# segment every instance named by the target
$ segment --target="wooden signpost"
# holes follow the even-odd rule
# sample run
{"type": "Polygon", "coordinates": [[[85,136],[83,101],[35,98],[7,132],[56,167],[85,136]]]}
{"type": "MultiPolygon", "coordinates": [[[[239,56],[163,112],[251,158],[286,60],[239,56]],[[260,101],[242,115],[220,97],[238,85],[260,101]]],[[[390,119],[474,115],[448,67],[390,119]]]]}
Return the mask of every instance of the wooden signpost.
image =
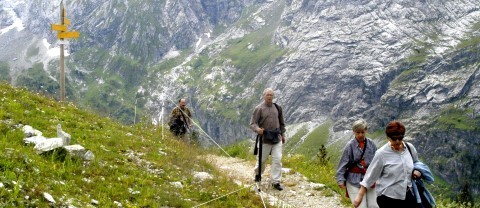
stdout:
{"type": "Polygon", "coordinates": [[[60,24],[53,24],[51,25],[51,29],[58,32],[57,35],[58,39],[60,39],[60,93],[60,98],[62,102],[65,101],[65,79],[64,58],[64,44],[63,40],[65,39],[74,38],[78,38],[81,34],[77,31],[68,31],[68,26],[69,26],[71,22],[66,17],[66,10],[62,0],[60,4],[60,24]]]}

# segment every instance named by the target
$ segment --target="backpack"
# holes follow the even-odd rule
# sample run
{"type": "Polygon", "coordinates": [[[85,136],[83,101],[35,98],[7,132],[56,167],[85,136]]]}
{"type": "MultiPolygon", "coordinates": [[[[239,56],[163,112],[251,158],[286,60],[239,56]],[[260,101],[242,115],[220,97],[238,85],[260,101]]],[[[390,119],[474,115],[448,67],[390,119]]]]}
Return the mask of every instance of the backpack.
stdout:
{"type": "Polygon", "coordinates": [[[186,124],[185,120],[186,121],[185,117],[182,111],[180,111],[183,118],[183,121],[180,116],[178,116],[174,118],[171,119],[173,119],[169,127],[171,132],[172,132],[176,135],[178,135],[185,134],[187,131],[186,124]]]}

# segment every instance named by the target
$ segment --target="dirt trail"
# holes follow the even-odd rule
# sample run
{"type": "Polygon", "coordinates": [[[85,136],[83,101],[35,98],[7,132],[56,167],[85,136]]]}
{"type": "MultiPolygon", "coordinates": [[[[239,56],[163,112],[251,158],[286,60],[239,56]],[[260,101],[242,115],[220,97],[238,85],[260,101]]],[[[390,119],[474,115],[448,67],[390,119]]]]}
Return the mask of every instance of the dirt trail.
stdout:
{"type": "MultiPolygon", "coordinates": [[[[346,207],[340,203],[339,195],[325,187],[325,185],[316,183],[309,182],[307,178],[291,169],[285,167],[282,171],[282,185],[286,188],[282,191],[274,190],[270,185],[270,167],[268,163],[265,172],[262,176],[262,181],[260,187],[261,192],[260,193],[264,201],[269,204],[276,207],[315,208],[323,207],[332,208],[346,207]]],[[[247,161],[240,159],[213,155],[209,155],[206,160],[226,173],[238,184],[248,186],[254,184],[254,178],[253,169],[255,165],[255,161],[247,161]]],[[[256,185],[251,188],[257,190],[256,185]]]]}

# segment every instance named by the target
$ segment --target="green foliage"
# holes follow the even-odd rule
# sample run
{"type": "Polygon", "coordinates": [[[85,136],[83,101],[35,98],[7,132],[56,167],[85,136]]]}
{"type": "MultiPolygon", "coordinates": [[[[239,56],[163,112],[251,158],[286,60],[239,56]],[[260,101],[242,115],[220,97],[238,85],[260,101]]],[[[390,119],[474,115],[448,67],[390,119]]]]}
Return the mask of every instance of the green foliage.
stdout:
{"type": "Polygon", "coordinates": [[[146,72],[145,68],[136,60],[122,56],[115,56],[112,60],[112,62],[109,67],[114,72],[120,77],[122,78],[122,80],[125,84],[125,88],[128,89],[137,87],[142,81],[147,73],[146,72]]]}
{"type": "Polygon", "coordinates": [[[318,148],[322,146],[327,144],[329,133],[329,129],[332,124],[331,120],[317,127],[307,135],[304,142],[295,150],[295,153],[304,155],[305,157],[310,158],[314,158],[316,155],[318,148]]]}
{"type": "MultiPolygon", "coordinates": [[[[89,207],[92,200],[97,200],[100,207],[116,207],[114,201],[120,202],[125,207],[192,207],[241,188],[204,160],[203,151],[195,146],[188,146],[174,138],[169,132],[165,132],[166,138],[161,138],[163,128],[150,126],[144,123],[133,126],[126,126],[80,109],[70,103],[58,103],[50,99],[30,93],[24,89],[19,89],[0,83],[0,147],[2,153],[0,157],[0,180],[4,186],[0,191],[0,207],[65,207],[69,206],[89,207]],[[56,137],[56,124],[62,124],[62,129],[71,134],[73,144],[79,144],[95,153],[95,160],[88,162],[72,157],[67,157],[60,151],[47,154],[37,155],[31,146],[23,145],[23,133],[18,129],[17,124],[27,124],[43,132],[44,137],[56,137]],[[198,181],[192,177],[194,171],[211,173],[215,180],[198,181]],[[43,193],[50,193],[57,202],[54,206],[43,199],[43,193]],[[184,188],[175,188],[171,182],[181,182],[184,188]]],[[[256,207],[262,202],[251,190],[244,190],[208,204],[207,207],[256,207]]]]}
{"type": "MultiPolygon", "coordinates": [[[[233,157],[240,158],[248,160],[255,160],[256,157],[253,154],[253,150],[254,146],[255,145],[250,142],[250,139],[246,139],[230,145],[229,145],[224,148],[227,153],[231,156],[233,157]]],[[[218,153],[221,154],[221,152],[218,153]]]]}
{"type": "Polygon", "coordinates": [[[59,87],[60,89],[59,83],[50,77],[45,70],[42,63],[36,63],[31,68],[27,69],[25,73],[21,75],[17,78],[17,85],[26,87],[30,90],[39,92],[43,92],[49,94],[59,94],[59,87]]]}
{"type": "Polygon", "coordinates": [[[458,197],[457,201],[463,204],[471,204],[473,203],[473,199],[471,194],[470,191],[469,185],[470,184],[466,183],[462,185],[462,189],[458,197]]]}
{"type": "Polygon", "coordinates": [[[10,67],[8,63],[4,62],[0,62],[0,82],[2,81],[11,82],[10,69],[10,67]]]}
{"type": "Polygon", "coordinates": [[[293,152],[295,149],[296,145],[300,142],[301,138],[307,134],[308,133],[308,129],[306,125],[301,126],[303,127],[299,127],[299,129],[294,135],[287,139],[286,143],[284,144],[283,149],[286,152],[293,152]]]}
{"type": "MultiPolygon", "coordinates": [[[[234,42],[231,42],[231,46],[225,51],[224,58],[231,59],[234,65],[238,68],[243,70],[248,70],[249,73],[242,73],[243,76],[251,74],[255,75],[257,73],[252,73],[264,65],[273,62],[275,59],[281,57],[286,52],[274,44],[271,40],[272,36],[259,34],[255,34],[250,34],[245,37],[238,39],[234,42]]],[[[246,77],[246,79],[250,79],[253,77],[246,77]]],[[[240,74],[238,74],[238,78],[241,78],[240,74]]]]}
{"type": "Polygon", "coordinates": [[[27,51],[26,56],[27,54],[27,58],[34,57],[38,55],[39,53],[39,47],[36,47],[32,46],[28,48],[27,51]]]}
{"type": "Polygon", "coordinates": [[[327,150],[326,147],[322,144],[320,148],[319,147],[319,152],[317,154],[315,158],[315,163],[318,165],[324,166],[328,164],[330,162],[330,158],[332,158],[327,154],[327,150]]]}
{"type": "Polygon", "coordinates": [[[72,54],[73,58],[74,59],[81,65],[87,69],[89,69],[93,71],[99,70],[99,69],[103,70],[103,68],[107,63],[110,59],[111,57],[108,50],[107,52],[107,50],[95,47],[87,47],[75,52],[76,53],[72,54]]]}
{"type": "Polygon", "coordinates": [[[80,106],[100,112],[102,115],[110,117],[127,124],[135,123],[135,107],[137,119],[144,116],[145,95],[137,93],[138,87],[145,81],[147,72],[146,68],[141,65],[139,61],[123,56],[117,56],[111,57],[104,49],[92,48],[83,50],[76,53],[76,58],[87,61],[83,65],[92,69],[88,76],[85,76],[83,72],[78,71],[72,75],[77,78],[85,80],[88,87],[82,90],[76,101],[80,106]],[[107,65],[112,70],[107,70],[99,67],[107,65]]]}
{"type": "Polygon", "coordinates": [[[476,204],[468,203],[459,203],[459,202],[447,199],[444,199],[440,200],[436,200],[437,206],[437,207],[442,208],[476,208],[480,207],[476,204]]]}
{"type": "MultiPolygon", "coordinates": [[[[125,91],[125,86],[123,82],[123,79],[115,75],[111,75],[113,76],[108,77],[103,84],[99,84],[94,88],[90,88],[84,92],[84,99],[80,103],[87,106],[88,108],[93,109],[98,112],[102,112],[102,115],[114,118],[124,123],[133,123],[135,111],[135,93],[132,92],[130,97],[125,91]]],[[[140,113],[140,106],[142,106],[143,102],[138,103],[137,99],[138,108],[137,113],[139,117],[143,114],[140,113]]]]}
{"type": "Polygon", "coordinates": [[[394,81],[392,81],[392,86],[396,86],[396,87],[408,84],[414,74],[419,71],[419,68],[417,67],[412,67],[402,72],[398,75],[394,81]]]}
{"type": "Polygon", "coordinates": [[[416,44],[419,46],[415,47],[414,46],[413,53],[407,58],[406,62],[412,64],[419,64],[424,63],[427,59],[430,52],[433,48],[431,44],[424,42],[417,42],[416,44]]]}
{"type": "Polygon", "coordinates": [[[165,59],[156,65],[147,69],[151,75],[149,77],[156,79],[156,75],[155,77],[153,74],[165,72],[168,72],[173,68],[179,65],[183,62],[187,55],[187,54],[191,52],[192,51],[184,50],[186,51],[182,51],[180,55],[174,58],[165,59]]]}
{"type": "Polygon", "coordinates": [[[473,109],[467,109],[456,107],[453,105],[441,110],[440,116],[437,119],[438,127],[445,130],[452,129],[457,129],[465,131],[480,131],[480,120],[479,113],[474,111],[473,109]]]}

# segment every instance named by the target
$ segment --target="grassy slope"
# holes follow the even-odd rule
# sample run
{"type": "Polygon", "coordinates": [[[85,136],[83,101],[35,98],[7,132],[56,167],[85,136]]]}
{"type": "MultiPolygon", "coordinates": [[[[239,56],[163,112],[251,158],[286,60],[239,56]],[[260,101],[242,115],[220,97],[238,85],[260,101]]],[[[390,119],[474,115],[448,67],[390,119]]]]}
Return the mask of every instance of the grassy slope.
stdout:
{"type": "MultiPolygon", "coordinates": [[[[90,204],[92,200],[97,200],[100,207],[113,207],[116,200],[126,207],[159,207],[163,206],[176,207],[192,207],[240,188],[206,162],[201,156],[206,152],[193,146],[188,147],[172,138],[169,133],[165,133],[166,138],[162,139],[162,129],[144,124],[133,126],[125,126],[113,121],[82,110],[69,103],[58,103],[50,99],[29,92],[23,89],[17,89],[5,84],[0,84],[0,148],[3,153],[0,156],[0,182],[4,185],[0,190],[0,207],[24,206],[47,207],[49,203],[42,196],[44,192],[51,194],[57,202],[56,206],[73,205],[79,207],[84,207],[90,204]],[[72,158],[64,158],[60,154],[36,155],[32,146],[25,146],[22,140],[24,136],[20,130],[15,130],[15,126],[19,124],[29,125],[41,131],[46,138],[56,137],[56,126],[59,122],[65,131],[72,135],[72,144],[79,144],[95,153],[95,160],[89,163],[72,158]],[[196,180],[192,177],[193,171],[213,173],[215,179],[202,182],[196,180]],[[181,182],[184,188],[175,188],[170,182],[181,182]]],[[[208,207],[256,207],[261,201],[255,194],[245,190],[208,204],[208,207]]]]}

